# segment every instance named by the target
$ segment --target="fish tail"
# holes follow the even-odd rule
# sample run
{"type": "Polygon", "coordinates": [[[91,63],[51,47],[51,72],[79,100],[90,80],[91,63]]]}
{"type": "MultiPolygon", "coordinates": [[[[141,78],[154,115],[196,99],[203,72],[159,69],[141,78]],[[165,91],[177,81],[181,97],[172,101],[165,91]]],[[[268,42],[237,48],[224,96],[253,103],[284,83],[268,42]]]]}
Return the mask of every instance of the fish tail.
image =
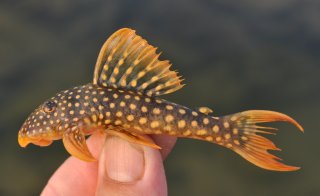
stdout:
{"type": "Polygon", "coordinates": [[[292,171],[300,169],[298,167],[286,165],[279,160],[282,160],[278,157],[269,153],[268,150],[281,150],[273,142],[266,138],[260,135],[263,134],[274,134],[277,129],[270,127],[260,126],[256,124],[260,123],[264,123],[278,121],[285,121],[291,123],[297,127],[303,133],[303,127],[290,117],[284,114],[278,112],[261,110],[250,110],[222,117],[224,124],[225,132],[223,132],[224,136],[223,138],[224,140],[222,144],[231,149],[248,161],[259,167],[269,170],[280,171],[292,171]]]}

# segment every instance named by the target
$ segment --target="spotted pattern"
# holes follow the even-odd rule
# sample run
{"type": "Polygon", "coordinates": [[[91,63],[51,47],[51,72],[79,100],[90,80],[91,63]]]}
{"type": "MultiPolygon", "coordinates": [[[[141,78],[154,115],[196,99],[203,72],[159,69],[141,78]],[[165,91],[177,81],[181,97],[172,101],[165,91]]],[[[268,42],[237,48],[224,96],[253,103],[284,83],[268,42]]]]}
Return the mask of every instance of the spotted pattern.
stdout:
{"type": "Polygon", "coordinates": [[[143,139],[143,134],[161,134],[198,139],[222,145],[233,150],[249,161],[265,169],[284,171],[296,170],[296,167],[287,166],[277,161],[277,157],[268,154],[268,150],[277,150],[276,146],[258,133],[269,133],[271,129],[259,126],[256,124],[277,121],[288,121],[294,124],[302,131],[304,130],[297,122],[285,115],[270,111],[252,110],[226,116],[218,117],[211,116],[212,110],[206,107],[201,107],[194,110],[185,107],[162,99],[157,96],[171,93],[183,87],[181,76],[175,71],[171,71],[169,61],[162,61],[158,59],[157,49],[141,37],[136,35],[134,30],[124,28],[114,33],[103,46],[98,57],[94,73],[93,83],[76,87],[61,92],[41,105],[29,116],[19,132],[18,139],[20,146],[24,147],[29,143],[44,146],[48,145],[54,140],[63,138],[64,145],[70,154],[88,162],[94,160],[86,145],[85,135],[89,135],[96,131],[109,133],[134,142],[143,143],[153,147],[157,147],[143,139]]]}
{"type": "Polygon", "coordinates": [[[227,119],[218,119],[201,112],[194,111],[187,108],[161,99],[145,96],[134,92],[109,88],[102,88],[90,84],[77,87],[59,93],[39,107],[35,112],[30,115],[22,129],[23,136],[28,137],[46,137],[52,139],[60,138],[63,133],[68,130],[81,125],[84,127],[84,131],[90,131],[89,127],[96,126],[102,126],[107,130],[110,128],[117,129],[117,127],[139,133],[167,134],[182,137],[188,137],[200,139],[220,144],[230,148],[234,146],[238,146],[247,141],[248,137],[240,134],[238,129],[232,126],[232,122],[237,118],[227,119]]]}

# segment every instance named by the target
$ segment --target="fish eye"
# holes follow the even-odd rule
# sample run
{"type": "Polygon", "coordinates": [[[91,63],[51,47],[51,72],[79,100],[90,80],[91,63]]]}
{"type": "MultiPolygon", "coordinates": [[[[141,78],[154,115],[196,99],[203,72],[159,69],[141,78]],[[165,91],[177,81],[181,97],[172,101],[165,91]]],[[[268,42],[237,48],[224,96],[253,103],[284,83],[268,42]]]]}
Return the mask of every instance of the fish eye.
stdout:
{"type": "Polygon", "coordinates": [[[56,108],[56,103],[52,101],[49,101],[45,103],[43,107],[43,111],[47,113],[49,113],[53,112],[56,108]]]}

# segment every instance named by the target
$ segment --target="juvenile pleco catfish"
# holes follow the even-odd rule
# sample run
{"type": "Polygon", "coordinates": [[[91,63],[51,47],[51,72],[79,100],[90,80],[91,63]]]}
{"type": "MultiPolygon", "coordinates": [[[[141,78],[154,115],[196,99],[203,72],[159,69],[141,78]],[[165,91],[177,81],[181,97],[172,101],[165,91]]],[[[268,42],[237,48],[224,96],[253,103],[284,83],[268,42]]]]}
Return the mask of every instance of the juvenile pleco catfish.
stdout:
{"type": "Polygon", "coordinates": [[[55,140],[62,139],[66,150],[72,155],[84,161],[95,161],[94,157],[90,153],[86,144],[85,136],[97,131],[104,131],[108,134],[119,137],[130,142],[148,146],[159,149],[160,147],[146,138],[143,134],[161,134],[202,140],[221,145],[234,151],[250,162],[264,169],[280,171],[290,171],[300,169],[297,167],[289,166],[279,162],[279,158],[269,153],[268,150],[280,150],[272,142],[261,135],[275,133],[275,129],[258,125],[256,124],[277,121],[287,121],[295,125],[300,131],[304,130],[296,121],[284,114],[272,111],[254,110],[242,112],[220,117],[212,117],[212,110],[206,107],[201,107],[195,110],[159,98],[160,95],[171,93],[183,87],[182,80],[175,71],[170,70],[171,64],[167,61],[158,60],[160,55],[156,53],[156,48],[148,44],[146,40],[135,34],[134,30],[125,28],[117,31],[103,45],[95,65],[94,76],[92,83],[76,87],[60,92],[39,106],[26,120],[18,134],[18,141],[21,147],[25,147],[30,143],[41,146],[48,146],[55,140]]]}

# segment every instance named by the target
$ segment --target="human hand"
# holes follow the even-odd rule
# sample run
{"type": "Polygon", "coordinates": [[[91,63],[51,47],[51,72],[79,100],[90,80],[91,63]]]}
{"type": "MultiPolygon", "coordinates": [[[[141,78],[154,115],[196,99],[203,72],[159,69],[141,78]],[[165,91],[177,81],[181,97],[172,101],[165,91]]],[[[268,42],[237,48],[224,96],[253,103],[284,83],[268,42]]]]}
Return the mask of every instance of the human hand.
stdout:
{"type": "Polygon", "coordinates": [[[79,195],[128,195],[132,196],[137,195],[146,195],[163,196],[167,195],[167,187],[165,173],[163,165],[163,161],[172,149],[176,141],[175,137],[163,136],[150,136],[156,143],[163,148],[160,151],[149,147],[129,143],[122,139],[115,137],[107,137],[103,134],[94,134],[86,141],[91,152],[99,160],[96,162],[85,162],[73,157],[68,158],[53,175],[44,189],[41,195],[79,195]]]}

